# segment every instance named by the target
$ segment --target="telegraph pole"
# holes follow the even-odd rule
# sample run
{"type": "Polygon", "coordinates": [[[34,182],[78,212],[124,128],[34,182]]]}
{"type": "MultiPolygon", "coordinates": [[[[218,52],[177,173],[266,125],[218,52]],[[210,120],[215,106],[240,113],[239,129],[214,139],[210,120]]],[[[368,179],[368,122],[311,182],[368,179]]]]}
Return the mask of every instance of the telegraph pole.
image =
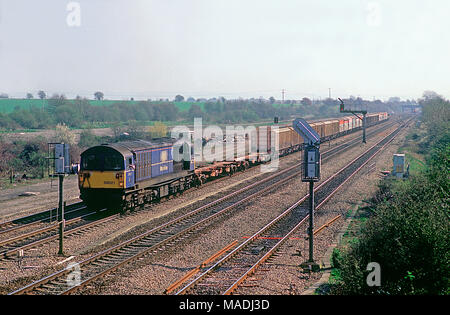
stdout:
{"type": "Polygon", "coordinates": [[[331,88],[329,88],[329,97],[331,100],[331,88]]]}
{"type": "Polygon", "coordinates": [[[284,104],[285,96],[285,89],[282,89],[282,104],[284,104]]]}

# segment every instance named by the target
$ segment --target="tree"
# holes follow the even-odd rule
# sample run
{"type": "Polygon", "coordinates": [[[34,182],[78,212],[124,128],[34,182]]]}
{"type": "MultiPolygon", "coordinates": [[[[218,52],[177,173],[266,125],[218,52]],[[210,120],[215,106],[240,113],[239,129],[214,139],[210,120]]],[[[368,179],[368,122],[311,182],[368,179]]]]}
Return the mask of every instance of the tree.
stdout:
{"type": "Polygon", "coordinates": [[[184,101],[184,97],[181,95],[176,95],[175,100],[175,102],[183,102],[184,101]]]}
{"type": "Polygon", "coordinates": [[[153,126],[150,126],[147,128],[152,138],[158,138],[167,136],[167,127],[164,123],[160,122],[156,121],[153,126]]]}
{"type": "Polygon", "coordinates": [[[397,103],[401,101],[400,97],[390,97],[388,100],[389,103],[397,103]]]}
{"type": "Polygon", "coordinates": [[[86,129],[88,130],[83,130],[80,134],[80,139],[78,143],[78,146],[82,148],[86,148],[91,147],[97,145],[101,143],[101,138],[95,135],[94,135],[90,129],[86,129]]]}
{"type": "Polygon", "coordinates": [[[67,99],[65,95],[63,94],[60,95],[55,93],[52,96],[48,101],[48,111],[53,115],[56,109],[56,108],[65,105],[69,105],[67,99]]]}
{"type": "Polygon", "coordinates": [[[204,114],[200,106],[193,104],[188,111],[188,117],[191,119],[202,117],[203,119],[204,114]]]}
{"type": "Polygon", "coordinates": [[[55,121],[60,123],[64,123],[71,127],[76,127],[82,125],[83,121],[82,114],[75,106],[67,104],[65,104],[55,108],[52,114],[53,114],[55,121]]]}
{"type": "Polygon", "coordinates": [[[45,99],[46,97],[46,93],[44,91],[40,90],[38,93],[39,98],[41,99],[45,99]]]}
{"type": "Polygon", "coordinates": [[[103,93],[99,91],[98,91],[94,93],[94,96],[96,100],[103,100],[104,96],[104,93],[103,93]]]}
{"type": "MultiPolygon", "coordinates": [[[[328,98],[324,100],[323,99],[323,103],[328,106],[330,107],[331,106],[337,106],[339,102],[336,100],[329,98],[328,98]]],[[[360,104],[358,103],[362,101],[359,97],[353,102],[356,104],[360,104]],[[358,100],[359,99],[361,100],[358,100]]]]}
{"type": "Polygon", "coordinates": [[[19,124],[24,128],[29,129],[33,129],[37,128],[38,124],[38,123],[35,116],[31,113],[31,111],[23,109],[19,109],[21,110],[16,110],[10,114],[9,113],[9,117],[19,124]]]}
{"type": "Polygon", "coordinates": [[[269,99],[270,104],[274,104],[275,103],[275,99],[272,95],[269,99]]]}
{"type": "Polygon", "coordinates": [[[32,93],[27,93],[26,96],[27,99],[33,99],[34,98],[32,93]]]}
{"type": "Polygon", "coordinates": [[[439,94],[433,91],[428,90],[423,92],[423,98],[424,100],[428,100],[438,98],[442,98],[439,94]]]}
{"type": "Polygon", "coordinates": [[[55,140],[58,142],[74,145],[76,143],[75,138],[75,134],[63,123],[58,123],[55,129],[55,140]]]}
{"type": "Polygon", "coordinates": [[[312,104],[312,102],[309,98],[305,97],[301,100],[301,104],[305,106],[311,106],[312,104]]]}

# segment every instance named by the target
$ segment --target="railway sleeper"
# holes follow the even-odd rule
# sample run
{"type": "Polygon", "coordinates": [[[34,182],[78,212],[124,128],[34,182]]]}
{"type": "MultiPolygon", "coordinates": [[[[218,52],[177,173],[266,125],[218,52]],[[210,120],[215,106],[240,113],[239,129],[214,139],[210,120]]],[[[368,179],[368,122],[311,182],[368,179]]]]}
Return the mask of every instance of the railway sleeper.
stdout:
{"type": "Polygon", "coordinates": [[[102,266],[106,264],[107,265],[111,264],[112,263],[111,260],[105,257],[101,258],[92,263],[92,264],[96,264],[96,265],[101,267],[102,266]]]}
{"type": "Polygon", "coordinates": [[[144,248],[149,247],[149,245],[145,243],[139,243],[141,244],[137,244],[129,245],[129,247],[135,250],[141,250],[139,249],[144,248]]]}
{"type": "Polygon", "coordinates": [[[108,258],[115,259],[121,258],[125,255],[129,253],[120,253],[114,252],[116,253],[112,253],[107,256],[108,258]]]}

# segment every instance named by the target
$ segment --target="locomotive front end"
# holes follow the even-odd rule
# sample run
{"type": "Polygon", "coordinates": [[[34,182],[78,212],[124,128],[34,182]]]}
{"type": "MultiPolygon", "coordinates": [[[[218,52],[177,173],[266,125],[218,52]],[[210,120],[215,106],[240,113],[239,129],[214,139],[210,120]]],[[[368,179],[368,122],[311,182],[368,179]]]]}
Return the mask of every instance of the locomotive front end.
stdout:
{"type": "Polygon", "coordinates": [[[112,148],[105,146],[97,146],[84,151],[81,155],[81,162],[79,176],[79,180],[80,198],[90,207],[95,208],[106,203],[114,205],[120,206],[124,189],[126,189],[127,181],[126,159],[122,153],[112,148]]]}

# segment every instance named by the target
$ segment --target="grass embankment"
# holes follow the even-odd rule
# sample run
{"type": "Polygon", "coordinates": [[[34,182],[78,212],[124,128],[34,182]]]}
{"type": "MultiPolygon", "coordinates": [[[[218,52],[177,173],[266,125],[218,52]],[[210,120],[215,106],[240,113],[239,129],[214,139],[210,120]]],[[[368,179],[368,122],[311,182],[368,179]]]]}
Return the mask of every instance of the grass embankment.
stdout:
{"type": "Polygon", "coordinates": [[[449,294],[449,247],[450,241],[449,221],[450,161],[450,136],[447,119],[443,123],[446,128],[438,128],[439,133],[434,133],[432,128],[435,122],[428,120],[426,125],[417,125],[406,138],[399,151],[406,154],[406,163],[410,164],[410,177],[403,180],[389,178],[381,181],[377,194],[369,201],[369,205],[357,209],[339,247],[334,250],[332,257],[333,268],[328,287],[331,294],[356,294],[360,295],[373,294],[391,295],[430,294],[434,295],[449,294]],[[374,273],[375,269],[369,267],[374,261],[379,267],[379,274],[374,273]],[[378,277],[379,283],[370,282],[378,277]]]}

